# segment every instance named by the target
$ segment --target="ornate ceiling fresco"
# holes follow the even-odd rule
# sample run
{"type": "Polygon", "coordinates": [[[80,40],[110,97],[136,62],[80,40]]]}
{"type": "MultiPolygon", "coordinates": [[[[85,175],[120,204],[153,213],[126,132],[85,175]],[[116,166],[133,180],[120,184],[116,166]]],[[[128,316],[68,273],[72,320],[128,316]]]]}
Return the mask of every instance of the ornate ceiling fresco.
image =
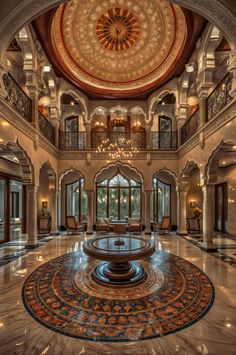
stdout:
{"type": "Polygon", "coordinates": [[[86,0],[73,0],[68,3],[59,7],[54,17],[51,30],[53,49],[68,72],[83,86],[83,82],[91,90],[98,88],[100,92],[107,91],[116,93],[127,92],[139,89],[141,90],[157,82],[172,65],[183,49],[186,40],[187,28],[184,14],[179,6],[173,6],[165,0],[116,0],[86,0]]]}
{"type": "MultiPolygon", "coordinates": [[[[191,21],[188,11],[165,0],[72,0],[59,7],[49,15],[36,21],[36,28],[44,42],[44,46],[52,59],[54,66],[75,84],[86,91],[100,96],[113,97],[127,97],[140,95],[157,87],[165,82],[179,65],[180,59],[188,53],[192,38],[196,31],[191,21]],[[43,30],[43,23],[48,28],[43,30]]],[[[199,32],[202,24],[198,17],[197,31],[199,32]]]]}

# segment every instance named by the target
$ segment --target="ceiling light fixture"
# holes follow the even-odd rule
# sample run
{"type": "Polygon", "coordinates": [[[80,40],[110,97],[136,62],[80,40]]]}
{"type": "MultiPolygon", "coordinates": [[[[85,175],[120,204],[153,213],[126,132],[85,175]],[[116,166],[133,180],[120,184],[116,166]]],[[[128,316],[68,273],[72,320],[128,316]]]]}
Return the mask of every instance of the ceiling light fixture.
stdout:
{"type": "Polygon", "coordinates": [[[139,153],[139,150],[132,144],[131,140],[127,140],[124,138],[118,138],[118,141],[114,143],[110,142],[110,138],[106,138],[108,139],[102,141],[102,142],[98,147],[96,151],[97,155],[99,153],[108,153],[109,157],[112,159],[119,159],[121,158],[126,159],[132,158],[134,153],[139,153]]]}

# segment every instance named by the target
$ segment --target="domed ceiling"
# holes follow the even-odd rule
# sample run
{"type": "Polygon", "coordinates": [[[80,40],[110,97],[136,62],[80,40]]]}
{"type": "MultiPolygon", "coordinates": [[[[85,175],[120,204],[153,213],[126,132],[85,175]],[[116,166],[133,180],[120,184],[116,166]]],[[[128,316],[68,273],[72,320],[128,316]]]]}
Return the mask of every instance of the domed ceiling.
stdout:
{"type": "Polygon", "coordinates": [[[58,68],[79,87],[92,93],[112,97],[128,97],[134,95],[139,95],[162,84],[183,55],[187,45],[189,29],[189,18],[181,7],[171,4],[165,0],[73,0],[58,7],[51,17],[51,26],[49,30],[50,49],[58,68]]]}

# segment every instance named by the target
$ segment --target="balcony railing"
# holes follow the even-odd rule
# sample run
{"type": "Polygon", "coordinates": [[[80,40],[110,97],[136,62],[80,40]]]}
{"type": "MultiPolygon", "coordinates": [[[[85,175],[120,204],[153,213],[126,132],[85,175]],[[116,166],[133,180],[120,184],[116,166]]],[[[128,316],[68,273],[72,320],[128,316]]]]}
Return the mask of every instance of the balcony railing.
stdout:
{"type": "Polygon", "coordinates": [[[91,147],[94,149],[98,148],[98,146],[102,144],[104,140],[109,139],[109,143],[116,145],[120,148],[129,149],[132,147],[136,147],[139,149],[145,149],[146,147],[146,132],[92,132],[91,137],[91,147]]]}
{"type": "Polygon", "coordinates": [[[81,150],[85,149],[85,132],[59,132],[59,148],[62,150],[81,150]]]}
{"type": "Polygon", "coordinates": [[[10,104],[23,118],[29,122],[32,122],[32,102],[31,100],[17,83],[10,74],[11,73],[5,73],[3,76],[3,81],[5,89],[7,93],[7,95],[6,99],[10,104]]]}
{"type": "Polygon", "coordinates": [[[178,145],[177,134],[177,132],[175,131],[173,132],[152,132],[152,148],[155,150],[176,150],[178,145]]]}
{"type": "Polygon", "coordinates": [[[38,117],[38,122],[39,130],[43,135],[46,138],[54,145],[55,145],[55,129],[53,126],[41,112],[39,110],[38,117]]]}
{"type": "Polygon", "coordinates": [[[181,128],[181,145],[182,145],[196,133],[198,129],[199,125],[199,110],[198,110],[194,112],[194,113],[185,123],[181,128]]]}
{"type": "Polygon", "coordinates": [[[232,87],[232,81],[233,77],[231,73],[228,73],[213,91],[207,99],[207,121],[209,121],[220,111],[230,102],[232,98],[229,93],[232,87]]]}

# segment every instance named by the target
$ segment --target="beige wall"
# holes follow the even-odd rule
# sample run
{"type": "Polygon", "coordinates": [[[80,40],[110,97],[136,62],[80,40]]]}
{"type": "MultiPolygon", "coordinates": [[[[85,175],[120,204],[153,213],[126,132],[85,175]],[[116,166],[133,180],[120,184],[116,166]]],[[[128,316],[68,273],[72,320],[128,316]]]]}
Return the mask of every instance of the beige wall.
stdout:
{"type": "Polygon", "coordinates": [[[189,187],[186,200],[187,217],[192,217],[193,215],[193,210],[194,209],[190,208],[190,201],[194,200],[196,204],[196,207],[199,207],[202,211],[203,207],[203,198],[202,189],[200,185],[200,173],[199,169],[195,169],[191,172],[189,180],[189,187]]]}

